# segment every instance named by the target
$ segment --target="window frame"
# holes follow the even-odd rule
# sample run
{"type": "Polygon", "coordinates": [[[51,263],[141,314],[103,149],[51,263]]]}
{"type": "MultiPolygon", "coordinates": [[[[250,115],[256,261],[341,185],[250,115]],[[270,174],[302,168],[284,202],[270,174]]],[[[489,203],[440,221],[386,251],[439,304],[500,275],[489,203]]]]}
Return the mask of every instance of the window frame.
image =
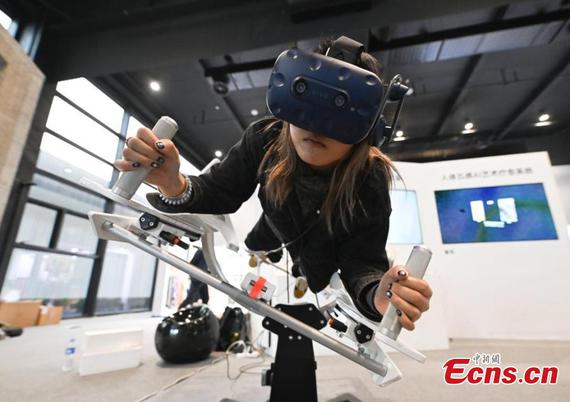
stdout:
{"type": "MultiPolygon", "coordinates": [[[[16,242],[14,238],[0,239],[2,241],[7,240],[6,249],[7,258],[1,261],[0,272],[0,290],[3,287],[12,254],[15,249],[21,249],[88,258],[93,260],[89,282],[82,314],[69,314],[64,318],[86,317],[125,314],[144,311],[151,311],[154,299],[159,260],[155,258],[151,289],[148,308],[108,312],[96,312],[97,295],[101,278],[107,241],[98,238],[95,253],[91,254],[77,253],[65,250],[59,250],[55,248],[62,230],[63,220],[66,214],[82,218],[89,218],[86,214],[31,197],[27,188],[35,183],[31,182],[14,190],[19,192],[16,209],[22,208],[28,203],[55,210],[57,214],[48,247],[38,246],[16,242]]],[[[71,140],[46,127],[50,108],[54,98],[58,97],[110,132],[118,137],[116,153],[117,159],[121,157],[127,136],[129,119],[131,117],[136,118],[123,107],[123,113],[120,133],[114,130],[59,92],[55,88],[50,95],[49,102],[40,137],[40,143],[44,133],[48,133],[87,154],[108,165],[113,166],[113,164],[91,151],[75,143],[71,140]]],[[[98,197],[104,200],[103,212],[112,213],[115,203],[95,192],[56,174],[37,167],[37,161],[33,162],[31,175],[36,174],[98,197]]],[[[23,218],[19,215],[12,224],[15,228],[16,236],[23,218]]],[[[113,169],[110,187],[118,180],[119,170],[113,169]]],[[[24,167],[21,163],[19,169],[23,171],[24,167]]]]}

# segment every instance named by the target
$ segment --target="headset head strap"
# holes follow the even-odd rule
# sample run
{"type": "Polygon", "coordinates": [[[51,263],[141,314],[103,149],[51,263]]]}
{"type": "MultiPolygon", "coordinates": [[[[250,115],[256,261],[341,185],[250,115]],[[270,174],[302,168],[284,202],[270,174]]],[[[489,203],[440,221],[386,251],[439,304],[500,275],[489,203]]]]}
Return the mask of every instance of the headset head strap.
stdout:
{"type": "Polygon", "coordinates": [[[364,45],[356,41],[345,36],[342,36],[336,39],[328,50],[326,54],[327,56],[339,59],[355,65],[356,65],[361,55],[364,50],[364,45]]]}

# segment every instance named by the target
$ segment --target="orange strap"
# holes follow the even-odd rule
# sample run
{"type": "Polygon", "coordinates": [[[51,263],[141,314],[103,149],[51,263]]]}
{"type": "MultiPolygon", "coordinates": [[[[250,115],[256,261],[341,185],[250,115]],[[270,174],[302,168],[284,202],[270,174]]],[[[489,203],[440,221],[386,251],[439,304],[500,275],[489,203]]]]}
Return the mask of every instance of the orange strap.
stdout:
{"type": "Polygon", "coordinates": [[[262,277],[258,277],[260,278],[255,282],[254,286],[250,289],[249,294],[249,296],[255,299],[258,299],[258,297],[262,290],[266,282],[266,279],[262,277]]]}

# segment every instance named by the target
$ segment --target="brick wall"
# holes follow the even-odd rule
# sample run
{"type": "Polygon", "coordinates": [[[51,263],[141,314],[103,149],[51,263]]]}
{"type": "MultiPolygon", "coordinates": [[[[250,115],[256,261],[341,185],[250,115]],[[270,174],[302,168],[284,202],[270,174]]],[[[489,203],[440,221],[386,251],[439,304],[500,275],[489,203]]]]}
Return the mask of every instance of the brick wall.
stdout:
{"type": "Polygon", "coordinates": [[[24,52],[20,46],[10,35],[6,30],[0,27],[0,59],[4,60],[0,64],[0,217],[3,216],[8,197],[22,153],[26,143],[30,127],[44,79],[44,75],[24,52]]]}

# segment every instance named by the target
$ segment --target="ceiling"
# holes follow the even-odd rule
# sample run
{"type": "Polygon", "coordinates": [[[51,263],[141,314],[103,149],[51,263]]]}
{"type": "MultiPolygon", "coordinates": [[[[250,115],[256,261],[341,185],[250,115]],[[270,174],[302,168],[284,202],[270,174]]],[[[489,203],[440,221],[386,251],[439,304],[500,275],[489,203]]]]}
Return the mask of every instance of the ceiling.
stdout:
{"type": "Polygon", "coordinates": [[[190,0],[136,1],[12,0],[4,6],[0,0],[2,8],[31,19],[40,16],[46,25],[37,63],[54,80],[85,76],[108,93],[142,121],[150,125],[159,115],[170,115],[179,122],[181,130],[176,140],[183,154],[197,166],[204,166],[213,156],[215,150],[226,151],[240,138],[243,128],[266,113],[265,92],[271,66],[277,55],[293,45],[312,50],[321,38],[345,34],[362,42],[383,63],[385,80],[399,72],[415,90],[407,98],[400,119],[400,126],[408,139],[387,145],[383,150],[396,160],[422,161],[547,150],[554,164],[570,164],[570,116],[568,102],[570,91],[570,1],[532,1],[510,2],[494,0],[426,2],[422,0],[370,0],[362,1],[282,0],[252,1],[190,0]],[[226,78],[229,92],[223,97],[212,89],[213,81],[226,78]],[[534,124],[541,113],[551,114],[552,125],[537,128],[534,124]],[[147,87],[150,80],[159,80],[163,89],[156,94],[147,87]],[[472,134],[461,134],[467,121],[472,121],[477,131],[472,134]]]}

